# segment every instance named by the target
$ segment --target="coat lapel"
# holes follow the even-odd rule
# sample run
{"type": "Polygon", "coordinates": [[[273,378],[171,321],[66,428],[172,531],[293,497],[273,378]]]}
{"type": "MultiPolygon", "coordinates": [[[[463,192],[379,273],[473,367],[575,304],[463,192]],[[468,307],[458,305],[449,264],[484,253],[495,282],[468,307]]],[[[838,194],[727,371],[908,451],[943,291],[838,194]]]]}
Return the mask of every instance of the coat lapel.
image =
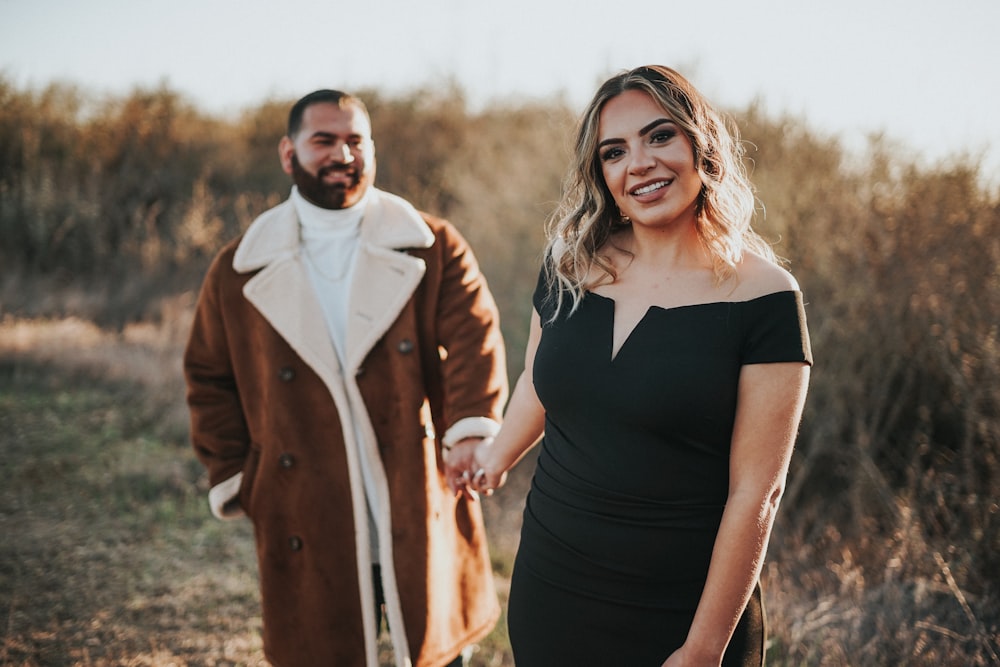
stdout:
{"type": "Polygon", "coordinates": [[[336,396],[339,385],[334,379],[339,373],[340,365],[324,319],[320,305],[311,286],[309,277],[299,254],[270,264],[253,277],[244,287],[244,295],[289,345],[325,382],[339,402],[343,398],[336,396]]]}
{"type": "Polygon", "coordinates": [[[426,268],[423,261],[400,252],[364,245],[359,250],[355,271],[355,279],[352,283],[350,301],[350,312],[347,325],[346,346],[346,362],[349,370],[357,370],[372,347],[385,333],[396,319],[423,277],[426,268]]]}
{"type": "Polygon", "coordinates": [[[260,271],[245,284],[243,291],[245,297],[309,366],[332,388],[338,386],[334,380],[340,368],[323,316],[300,252],[299,224],[293,203],[289,200],[259,216],[247,230],[235,254],[233,265],[238,272],[260,271]]]}
{"type": "Polygon", "coordinates": [[[406,248],[428,248],[434,243],[434,237],[420,215],[408,202],[388,193],[376,190],[371,193],[362,223],[360,243],[351,290],[346,339],[346,362],[350,371],[356,371],[361,365],[366,355],[397,318],[422,280],[426,269],[424,261],[399,251],[406,248]]]}
{"type": "MultiPolygon", "coordinates": [[[[418,212],[406,200],[374,188],[368,197],[351,289],[345,346],[348,378],[361,366],[366,355],[394,322],[422,280],[426,268],[423,260],[399,251],[408,248],[428,248],[434,243],[434,236],[418,212]]],[[[245,296],[309,365],[332,386],[341,369],[300,251],[299,221],[290,199],[258,217],[247,230],[234,258],[234,268],[240,272],[260,270],[244,287],[245,296]]]]}

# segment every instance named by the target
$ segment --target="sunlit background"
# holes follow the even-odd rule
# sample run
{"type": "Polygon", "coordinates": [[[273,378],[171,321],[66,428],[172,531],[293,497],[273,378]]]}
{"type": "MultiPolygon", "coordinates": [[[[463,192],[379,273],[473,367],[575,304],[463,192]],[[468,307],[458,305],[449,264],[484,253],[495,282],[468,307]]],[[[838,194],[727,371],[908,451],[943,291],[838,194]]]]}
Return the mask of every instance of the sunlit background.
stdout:
{"type": "MultiPolygon", "coordinates": [[[[558,198],[568,163],[572,123],[601,79],[622,69],[653,62],[675,66],[740,123],[761,204],[753,223],[787,260],[805,295],[816,365],[784,496],[762,576],[770,629],[767,663],[773,667],[1000,666],[1000,161],[1000,75],[1000,0],[826,0],[656,2],[516,0],[404,2],[305,0],[0,0],[0,665],[263,665],[253,531],[249,522],[218,523],[207,508],[208,479],[191,446],[180,358],[203,275],[216,251],[289,193],[274,150],[292,100],[321,86],[364,93],[379,144],[378,185],[454,222],[476,251],[500,311],[511,379],[520,373],[546,220],[558,198]]],[[[533,460],[530,454],[484,507],[499,598],[504,607],[533,460]]],[[[513,667],[503,621],[478,646],[470,667],[513,667]]]]}
{"type": "Polygon", "coordinates": [[[132,86],[165,83],[208,112],[235,112],[270,96],[293,97],[318,87],[375,88],[394,93],[437,82],[458,84],[474,107],[496,101],[561,95],[579,108],[604,76],[621,69],[653,62],[678,67],[717,103],[737,108],[759,98],[770,113],[788,113],[807,119],[814,129],[841,137],[847,146],[863,146],[867,135],[878,132],[931,161],[960,154],[1000,168],[1000,79],[994,72],[1000,61],[1000,1],[960,0],[944,3],[925,0],[760,0],[596,2],[592,0],[358,0],[87,0],[0,0],[0,71],[19,86],[42,86],[54,80],[76,82],[89,89],[126,93],[132,86]]]}

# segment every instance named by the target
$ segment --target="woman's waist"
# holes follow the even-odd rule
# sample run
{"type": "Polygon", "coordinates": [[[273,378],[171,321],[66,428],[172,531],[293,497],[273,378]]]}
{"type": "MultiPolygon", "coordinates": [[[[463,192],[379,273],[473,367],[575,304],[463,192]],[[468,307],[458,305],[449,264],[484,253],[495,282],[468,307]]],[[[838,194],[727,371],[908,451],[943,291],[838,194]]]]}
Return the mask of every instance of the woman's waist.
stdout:
{"type": "Polygon", "coordinates": [[[518,559],[536,575],[554,585],[590,594],[594,597],[608,600],[625,601],[643,606],[674,608],[696,602],[704,583],[718,528],[718,519],[707,516],[695,521],[693,514],[656,521],[591,512],[556,501],[532,489],[525,509],[518,559]]]}
{"type": "Polygon", "coordinates": [[[632,487],[625,482],[614,483],[605,475],[586,466],[576,465],[572,469],[549,454],[539,457],[532,483],[532,490],[538,501],[551,507],[551,511],[563,511],[568,513],[590,515],[596,520],[652,525],[667,528],[692,522],[718,521],[725,506],[725,494],[716,489],[704,488],[693,490],[687,484],[674,480],[669,472],[662,472],[662,482],[651,490],[648,485],[632,487]]]}

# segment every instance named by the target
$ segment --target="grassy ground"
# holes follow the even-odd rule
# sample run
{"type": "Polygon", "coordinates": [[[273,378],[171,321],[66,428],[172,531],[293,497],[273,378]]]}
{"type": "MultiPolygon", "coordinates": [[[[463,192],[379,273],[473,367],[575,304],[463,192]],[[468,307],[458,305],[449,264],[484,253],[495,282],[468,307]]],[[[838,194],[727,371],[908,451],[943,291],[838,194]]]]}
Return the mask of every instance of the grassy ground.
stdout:
{"type": "Polygon", "coordinates": [[[0,432],[4,441],[0,476],[0,529],[6,538],[0,543],[1,663],[7,665],[261,665],[252,539],[248,525],[224,525],[205,519],[203,477],[185,449],[159,439],[154,432],[155,418],[133,385],[92,381],[82,376],[65,378],[48,367],[6,361],[0,368],[0,432]]]}
{"type": "MultiPolygon", "coordinates": [[[[79,321],[39,322],[0,321],[0,664],[16,666],[69,665],[263,665],[253,535],[247,522],[220,522],[210,517],[206,505],[207,481],[188,444],[178,343],[187,324],[179,317],[174,328],[135,327],[109,335],[79,321]]],[[[922,542],[918,534],[870,535],[868,544],[845,542],[831,525],[810,540],[792,530],[793,524],[780,521],[763,575],[770,625],[769,666],[920,665],[949,666],[998,665],[1000,606],[995,599],[973,596],[948,564],[961,561],[961,547],[939,552],[922,542]]],[[[527,460],[497,495],[484,503],[501,603],[505,606],[509,574],[531,465],[527,460]]],[[[512,666],[503,619],[493,634],[475,649],[473,667],[512,666]]],[[[808,524],[797,508],[782,507],[783,516],[808,524]]]]}
{"type": "MultiPolygon", "coordinates": [[[[109,337],[78,321],[29,325],[6,322],[0,340],[0,550],[0,665],[153,665],[262,665],[259,606],[252,530],[248,522],[218,522],[206,510],[207,480],[186,441],[185,416],[173,406],[183,394],[176,362],[177,344],[136,331],[109,337]]],[[[512,666],[503,621],[491,637],[475,648],[471,664],[492,667],[512,666]]],[[[498,536],[496,554],[498,588],[505,603],[509,562],[516,544],[498,536]]],[[[511,535],[504,501],[502,494],[489,505],[494,524],[511,535]]],[[[519,491],[517,482],[505,494],[516,502],[519,491]]]]}

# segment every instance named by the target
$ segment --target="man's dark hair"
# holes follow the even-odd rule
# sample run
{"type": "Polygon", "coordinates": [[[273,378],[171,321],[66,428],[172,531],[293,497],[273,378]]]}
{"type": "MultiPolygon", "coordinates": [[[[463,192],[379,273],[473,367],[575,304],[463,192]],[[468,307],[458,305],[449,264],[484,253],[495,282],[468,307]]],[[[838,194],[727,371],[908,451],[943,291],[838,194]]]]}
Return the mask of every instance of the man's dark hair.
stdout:
{"type": "Polygon", "coordinates": [[[309,106],[319,103],[331,103],[343,108],[352,105],[359,107],[371,120],[365,104],[358,98],[350,94],[338,90],[322,89],[313,92],[301,98],[291,108],[288,119],[287,134],[288,138],[294,138],[301,128],[304,112],[309,106]]]}

